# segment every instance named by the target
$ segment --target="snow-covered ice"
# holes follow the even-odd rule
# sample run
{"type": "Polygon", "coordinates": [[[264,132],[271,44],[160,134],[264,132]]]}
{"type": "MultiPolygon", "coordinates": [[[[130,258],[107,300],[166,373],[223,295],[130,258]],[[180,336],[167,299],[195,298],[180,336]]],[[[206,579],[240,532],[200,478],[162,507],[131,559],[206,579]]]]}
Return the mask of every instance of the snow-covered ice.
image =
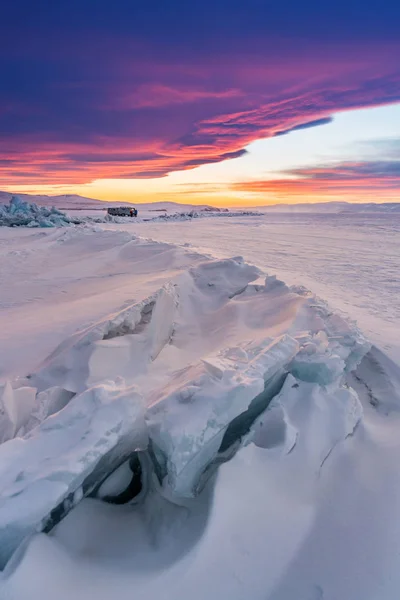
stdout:
{"type": "Polygon", "coordinates": [[[204,258],[197,253],[171,245],[142,240],[127,232],[102,231],[97,226],[33,231],[26,228],[0,228],[0,378],[29,373],[61,342],[79,329],[103,319],[105,315],[120,312],[121,308],[133,305],[148,297],[173,277],[204,258]]]}
{"type": "MultiPolygon", "coordinates": [[[[400,363],[400,338],[399,334],[400,308],[400,284],[399,280],[400,248],[400,204],[384,205],[357,205],[346,205],[346,212],[339,213],[337,206],[330,204],[315,213],[312,205],[292,206],[293,213],[279,213],[277,208],[268,208],[262,217],[247,217],[227,220],[223,218],[196,221],[193,225],[186,223],[141,223],[123,225],[124,229],[139,235],[171,243],[190,244],[190,249],[222,258],[228,256],[242,255],[245,260],[291,284],[306,286],[321,297],[328,299],[331,306],[356,320],[366,335],[386,353],[400,363]]],[[[109,228],[122,228],[117,225],[108,225],[109,228]]]]}
{"type": "Polygon", "coordinates": [[[8,205],[4,205],[0,204],[0,226],[15,227],[23,226],[31,228],[44,227],[42,228],[55,227],[63,227],[71,225],[72,222],[79,222],[71,218],[55,207],[47,208],[23,200],[17,196],[12,196],[8,205]]]}
{"type": "MultiPolygon", "coordinates": [[[[254,267],[247,263],[258,244],[259,256],[270,247],[256,231],[265,227],[264,217],[251,229],[237,218],[204,219],[182,223],[120,225],[79,227],[53,231],[1,230],[3,308],[0,315],[1,367],[0,408],[3,443],[0,447],[0,554],[4,570],[0,578],[0,597],[6,600],[41,600],[45,597],[105,600],[116,595],[142,598],[261,600],[397,600],[400,587],[399,474],[400,367],[368,341],[355,325],[293,279],[293,287],[264,272],[265,257],[254,267]],[[197,242],[218,228],[222,245],[213,249],[197,242]],[[206,257],[204,251],[221,256],[229,243],[231,259],[206,257]],[[136,236],[158,237],[159,226],[163,243],[136,236]]],[[[294,235],[288,247],[296,251],[294,235]]]]}
{"type": "Polygon", "coordinates": [[[87,494],[127,459],[135,449],[145,449],[147,442],[143,422],[144,416],[141,398],[135,391],[125,387],[121,390],[113,382],[93,387],[72,399],[67,406],[52,417],[45,420],[24,437],[17,437],[1,445],[0,458],[1,485],[0,516],[0,563],[3,568],[12,554],[23,540],[36,531],[46,530],[54,520],[58,521],[60,513],[67,512],[82,495],[87,494]]]}

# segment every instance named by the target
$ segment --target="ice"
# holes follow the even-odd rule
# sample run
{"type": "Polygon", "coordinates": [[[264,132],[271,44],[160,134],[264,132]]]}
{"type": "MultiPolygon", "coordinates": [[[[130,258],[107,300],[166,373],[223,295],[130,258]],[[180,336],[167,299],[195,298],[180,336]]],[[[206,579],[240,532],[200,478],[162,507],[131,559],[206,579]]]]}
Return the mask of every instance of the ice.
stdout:
{"type": "Polygon", "coordinates": [[[64,343],[51,355],[42,368],[33,378],[41,387],[54,383],[74,393],[83,390],[86,386],[118,374],[132,379],[135,374],[142,373],[147,363],[155,359],[163,346],[167,343],[172,331],[175,304],[174,289],[170,287],[160,289],[157,293],[138,304],[126,308],[108,320],[103,321],[85,331],[80,332],[64,343]]]}
{"type": "Polygon", "coordinates": [[[322,298],[329,300],[331,310],[344,314],[357,321],[364,334],[382,351],[396,361],[400,361],[400,338],[398,334],[398,324],[400,317],[398,266],[400,259],[400,222],[399,203],[366,205],[350,204],[338,206],[334,203],[321,206],[311,204],[265,207],[263,217],[200,219],[192,225],[178,222],[160,223],[141,223],[132,228],[136,234],[173,243],[190,243],[192,248],[219,257],[242,255],[247,262],[257,265],[270,274],[274,274],[290,285],[304,286],[322,298]],[[278,212],[282,207],[286,212],[278,212]]]}
{"type": "MultiPolygon", "coordinates": [[[[108,319],[104,320],[66,340],[52,354],[32,379],[42,389],[50,385],[58,385],[73,392],[81,391],[88,385],[105,378],[114,376],[116,372],[125,379],[133,381],[136,376],[146,372],[147,366],[155,360],[160,352],[169,343],[172,333],[177,340],[182,335],[182,343],[190,345],[190,350],[201,356],[202,342],[200,338],[193,339],[193,329],[201,336],[200,328],[204,319],[209,326],[215,317],[217,309],[228,303],[231,297],[245,289],[247,284],[258,277],[259,271],[254,267],[247,265],[241,260],[231,260],[224,261],[209,261],[189,270],[175,283],[166,285],[139,303],[129,306],[108,319]]],[[[212,341],[212,336],[208,335],[204,342],[212,341]]]]}
{"type": "Polygon", "coordinates": [[[0,385],[0,443],[8,440],[14,437],[25,424],[29,418],[34,409],[36,394],[36,388],[30,387],[20,387],[14,390],[10,381],[6,381],[3,385],[0,385]]]}
{"type": "Polygon", "coordinates": [[[312,470],[318,473],[337,443],[353,433],[363,414],[363,410],[356,392],[351,388],[345,387],[337,382],[330,387],[322,386],[318,383],[308,383],[299,380],[289,374],[280,392],[271,403],[268,410],[255,422],[251,439],[256,445],[266,448],[281,448],[284,454],[291,452],[295,446],[303,464],[307,464],[312,470]]]}
{"type": "Polygon", "coordinates": [[[163,397],[152,396],[153,405],[147,410],[146,418],[149,429],[149,435],[154,445],[165,457],[168,476],[166,483],[177,496],[188,497],[195,495],[202,473],[217,454],[229,424],[239,415],[247,411],[253,400],[263,392],[265,386],[283,366],[288,365],[297,348],[297,342],[287,335],[264,347],[251,348],[253,358],[246,363],[236,363],[223,357],[205,360],[203,367],[195,369],[192,378],[187,371],[182,377],[190,379],[181,386],[178,378],[173,392],[163,397]]]}
{"type": "Polygon", "coordinates": [[[24,434],[29,432],[50,416],[57,413],[65,407],[73,397],[74,393],[59,387],[55,386],[38,393],[35,399],[34,407],[25,423],[22,427],[24,434]]]}
{"type": "MultiPolygon", "coordinates": [[[[44,286],[47,279],[66,291],[65,305],[58,295],[52,309],[70,324],[64,329],[46,319],[51,312],[46,304],[38,324],[47,334],[53,327],[64,340],[30,376],[2,384],[4,423],[13,438],[0,446],[0,509],[2,566],[8,565],[0,579],[0,596],[14,600],[50,597],[106,600],[113,595],[135,594],[146,600],[162,596],[169,600],[216,598],[267,600],[318,597],[384,598],[395,600],[397,595],[380,594],[377,583],[395,575],[398,550],[396,468],[400,454],[397,413],[399,380],[397,366],[368,343],[357,327],[301,285],[291,287],[240,259],[213,260],[170,244],[145,241],[125,232],[72,228],[65,231],[37,232],[12,249],[15,268],[28,277],[34,252],[47,271],[35,270],[44,286]],[[71,330],[72,315],[82,310],[81,295],[89,308],[71,330]],[[353,570],[360,574],[366,565],[373,567],[354,583],[353,570]]],[[[32,327],[36,315],[28,301],[22,307],[21,329],[32,327]]],[[[22,276],[20,287],[10,299],[17,301],[26,294],[22,276]]],[[[35,358],[40,359],[48,349],[39,340],[35,358]]],[[[234,252],[247,255],[248,241],[242,241],[234,252]]],[[[282,259],[286,247],[276,248],[276,263],[282,259]]],[[[20,376],[27,372],[17,365],[20,376]]]]}
{"type": "Polygon", "coordinates": [[[147,436],[145,430],[142,398],[134,389],[122,388],[111,382],[94,387],[75,397],[63,410],[49,418],[23,438],[16,438],[0,446],[0,563],[3,568],[13,552],[25,538],[36,531],[50,529],[78,501],[92,490],[135,451],[147,446],[147,436]]]}
{"type": "MultiPolygon", "coordinates": [[[[333,342],[329,343],[328,337],[325,332],[321,331],[303,344],[299,351],[293,360],[290,369],[293,375],[304,381],[317,382],[321,385],[327,385],[338,379],[344,373],[346,366],[345,359],[349,359],[349,352],[343,345],[336,341],[336,336],[332,336],[333,342]]],[[[351,371],[352,363],[349,367],[351,371]]]]}
{"type": "Polygon", "coordinates": [[[110,501],[112,499],[115,501],[120,496],[128,489],[134,475],[130,465],[132,460],[127,460],[110,475],[100,486],[96,492],[96,497],[110,501]]]}
{"type": "Polygon", "coordinates": [[[76,219],[72,219],[62,212],[53,206],[52,208],[43,207],[23,200],[17,196],[12,196],[8,205],[0,205],[0,226],[15,227],[23,226],[31,228],[65,227],[80,221],[76,219]]]}
{"type": "MultiPolygon", "coordinates": [[[[316,427],[321,430],[321,447],[308,452],[319,465],[338,441],[350,433],[356,424],[348,416],[354,393],[342,387],[345,375],[370,347],[355,326],[334,315],[325,304],[302,290],[293,290],[275,277],[266,277],[263,284],[258,269],[236,258],[223,260],[207,260],[190,267],[146,299],[131,305],[64,341],[28,380],[39,391],[30,418],[24,421],[25,440],[14,440],[8,444],[22,444],[18,459],[10,457],[7,443],[0,448],[0,458],[8,463],[11,490],[21,468],[24,452],[29,453],[33,471],[28,478],[19,478],[19,499],[23,504],[35,506],[30,499],[33,486],[39,497],[40,524],[36,519],[35,527],[49,528],[48,521],[55,523],[75,505],[77,489],[83,497],[99,488],[99,497],[111,496],[127,498],[142,484],[132,476],[132,484],[126,484],[126,466],[113,475],[113,471],[127,460],[133,461],[137,434],[151,441],[139,447],[147,457],[141,465],[146,480],[154,472],[165,495],[177,502],[197,496],[222,462],[230,459],[250,439],[253,425],[269,405],[271,414],[281,411],[282,428],[291,432],[288,444],[293,447],[293,435],[298,440],[300,430],[310,428],[304,435],[306,439],[316,437],[308,420],[325,405],[327,417],[317,422],[316,427]],[[103,424],[108,409],[108,427],[122,430],[111,441],[103,442],[104,431],[95,425],[98,419],[103,424]],[[299,424],[293,406],[303,406],[308,418],[299,424]],[[101,450],[88,460],[89,442],[101,450]],[[44,461],[44,452],[53,445],[51,461],[44,461]],[[83,457],[87,463],[83,472],[75,466],[83,457]],[[76,438],[73,453],[65,438],[71,443],[76,438]],[[279,393],[279,411],[273,399],[279,393]],[[107,464],[99,470],[99,459],[107,464]],[[109,396],[119,396],[110,403],[109,396]],[[107,476],[108,484],[100,485],[107,476]],[[104,459],[111,451],[112,459],[104,459]],[[305,407],[312,401],[312,410],[305,407]],[[343,424],[346,417],[351,425],[343,424]]],[[[15,535],[20,521],[4,500],[12,494],[7,486],[3,490],[0,517],[14,524],[8,539],[13,549],[31,531],[23,526],[21,535],[15,535]]],[[[12,552],[6,547],[3,560],[12,552]]],[[[70,241],[80,241],[74,234],[70,241]]]]}
{"type": "Polygon", "coordinates": [[[371,405],[381,413],[388,415],[398,412],[400,408],[400,366],[394,362],[374,345],[364,357],[356,369],[348,374],[347,380],[348,384],[352,386],[366,403],[371,405]]]}

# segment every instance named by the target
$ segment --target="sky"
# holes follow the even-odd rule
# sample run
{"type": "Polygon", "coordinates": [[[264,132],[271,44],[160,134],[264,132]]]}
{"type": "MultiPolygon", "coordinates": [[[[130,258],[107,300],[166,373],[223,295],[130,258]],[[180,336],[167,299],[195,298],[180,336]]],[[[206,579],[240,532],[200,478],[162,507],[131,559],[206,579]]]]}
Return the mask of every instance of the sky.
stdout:
{"type": "Polygon", "coordinates": [[[5,0],[0,6],[0,190],[53,194],[75,193],[105,200],[141,201],[164,200],[222,205],[254,205],[280,202],[353,201],[395,201],[400,199],[400,7],[398,0],[357,0],[272,2],[268,0],[143,0],[56,0],[5,0]]]}

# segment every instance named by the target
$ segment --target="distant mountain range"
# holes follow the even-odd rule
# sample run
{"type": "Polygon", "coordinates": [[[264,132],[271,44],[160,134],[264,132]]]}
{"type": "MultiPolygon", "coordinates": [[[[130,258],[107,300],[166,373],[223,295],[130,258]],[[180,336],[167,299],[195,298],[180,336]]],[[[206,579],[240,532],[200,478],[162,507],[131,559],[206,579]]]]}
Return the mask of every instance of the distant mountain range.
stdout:
{"type": "Polygon", "coordinates": [[[41,206],[46,206],[48,207],[55,206],[60,209],[72,209],[76,210],[81,208],[84,209],[105,209],[108,205],[102,201],[83,197],[78,195],[60,195],[54,196],[25,194],[21,193],[12,193],[0,191],[0,203],[4,204],[9,202],[12,196],[17,196],[26,201],[31,203],[35,203],[41,206]]]}
{"type": "MultiPolygon", "coordinates": [[[[83,197],[79,195],[58,195],[54,196],[42,195],[35,195],[0,191],[0,204],[8,204],[10,200],[13,196],[17,196],[25,201],[43,206],[50,207],[54,206],[61,210],[104,210],[110,205],[116,204],[122,206],[130,203],[119,201],[104,201],[83,197]]],[[[137,203],[137,205],[142,211],[151,212],[186,212],[194,209],[198,211],[207,211],[224,212],[228,209],[217,208],[210,205],[201,205],[183,204],[172,202],[157,202],[153,203],[137,203]]]]}
{"type": "MultiPolygon", "coordinates": [[[[373,212],[400,212],[400,202],[384,203],[362,203],[358,204],[346,202],[330,202],[324,203],[275,204],[275,205],[244,207],[240,209],[253,210],[255,209],[262,212],[312,213],[373,212]]],[[[48,207],[55,206],[62,210],[105,210],[108,205],[112,204],[127,205],[122,201],[105,201],[69,194],[52,196],[44,195],[18,194],[0,191],[0,204],[8,203],[12,196],[16,195],[28,202],[48,207]]],[[[137,206],[143,211],[150,212],[186,212],[194,209],[198,211],[207,211],[226,212],[227,209],[216,208],[210,205],[197,205],[168,202],[142,203],[137,202],[137,206]]]]}

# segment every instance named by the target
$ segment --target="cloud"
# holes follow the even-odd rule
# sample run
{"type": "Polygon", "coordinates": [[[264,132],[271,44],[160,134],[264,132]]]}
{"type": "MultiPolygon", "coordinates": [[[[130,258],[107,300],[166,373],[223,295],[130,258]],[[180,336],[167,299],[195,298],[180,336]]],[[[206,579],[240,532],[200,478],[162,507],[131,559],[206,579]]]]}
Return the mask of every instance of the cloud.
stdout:
{"type": "Polygon", "coordinates": [[[274,137],[285,135],[294,131],[296,131],[315,127],[328,124],[333,122],[333,118],[329,116],[330,117],[325,117],[308,122],[300,124],[289,129],[276,132],[274,137]]]}
{"type": "Polygon", "coordinates": [[[294,169],[282,174],[280,178],[268,180],[256,180],[239,182],[231,185],[232,190],[262,195],[271,195],[280,199],[300,196],[304,198],[309,197],[320,198],[328,196],[343,197],[374,196],[376,200],[377,195],[394,198],[398,198],[400,187],[400,159],[395,160],[381,160],[357,162],[348,161],[316,166],[308,168],[294,169]]]}
{"type": "Polygon", "coordinates": [[[30,0],[16,0],[3,8],[0,29],[0,185],[24,183],[83,183],[103,178],[152,177],[240,156],[246,146],[254,140],[327,124],[334,112],[400,101],[400,67],[397,59],[400,49],[397,27],[400,17],[400,4],[391,0],[383,12],[360,0],[338,0],[334,6],[307,0],[287,8],[284,4],[249,0],[248,4],[234,0],[206,1],[192,4],[182,0],[144,2],[93,0],[86,2],[60,0],[41,12],[30,0]]]}
{"type": "Polygon", "coordinates": [[[242,97],[244,93],[239,90],[233,89],[222,90],[214,89],[204,89],[188,86],[187,88],[183,86],[174,88],[170,86],[154,83],[144,84],[133,90],[128,88],[124,94],[124,90],[119,90],[118,96],[113,98],[109,107],[111,109],[119,109],[126,110],[142,108],[155,108],[176,105],[203,103],[208,101],[223,100],[234,98],[242,97]]]}
{"type": "Polygon", "coordinates": [[[392,160],[388,161],[380,160],[375,161],[361,162],[346,162],[330,167],[316,167],[312,169],[299,169],[290,171],[291,174],[304,178],[316,181],[341,182],[349,182],[365,180],[373,180],[379,179],[400,180],[400,160],[392,160]]]}

